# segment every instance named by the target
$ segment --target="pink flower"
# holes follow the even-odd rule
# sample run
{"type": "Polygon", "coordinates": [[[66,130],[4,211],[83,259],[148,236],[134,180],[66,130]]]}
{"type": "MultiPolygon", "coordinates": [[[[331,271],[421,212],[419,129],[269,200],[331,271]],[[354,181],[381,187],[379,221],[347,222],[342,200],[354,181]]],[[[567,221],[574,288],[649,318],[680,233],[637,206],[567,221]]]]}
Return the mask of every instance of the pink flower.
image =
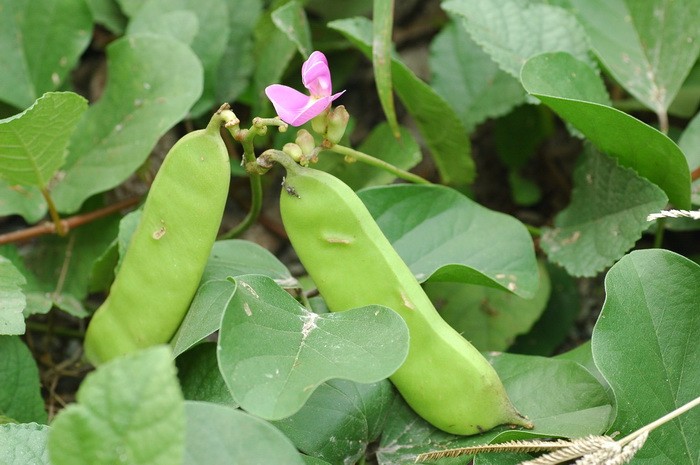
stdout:
{"type": "Polygon", "coordinates": [[[322,52],[314,51],[304,63],[302,67],[302,82],[309,91],[311,95],[306,95],[290,87],[278,84],[270,85],[265,89],[265,93],[272,103],[279,117],[288,124],[294,126],[300,126],[320,114],[330,106],[331,102],[338,98],[344,91],[331,95],[332,86],[330,73],[326,57],[322,52]]]}

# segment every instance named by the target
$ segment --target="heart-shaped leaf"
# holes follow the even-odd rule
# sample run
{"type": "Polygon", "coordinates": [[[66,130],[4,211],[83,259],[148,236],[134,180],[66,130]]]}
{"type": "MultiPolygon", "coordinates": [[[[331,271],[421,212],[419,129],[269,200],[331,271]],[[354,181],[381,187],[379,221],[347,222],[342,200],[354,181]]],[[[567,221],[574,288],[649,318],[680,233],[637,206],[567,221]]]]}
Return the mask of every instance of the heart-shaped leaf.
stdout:
{"type": "Polygon", "coordinates": [[[524,298],[532,298],[538,286],[538,271],[531,238],[525,227],[513,217],[487,209],[456,191],[447,187],[435,185],[423,186],[403,184],[366,189],[358,193],[385,235],[419,280],[449,281],[462,282],[506,289],[524,298]]]}
{"type": "MultiPolygon", "coordinates": [[[[700,328],[698,306],[700,299],[700,265],[667,250],[653,249],[632,252],[610,269],[605,279],[606,297],[601,314],[592,334],[592,350],[595,363],[612,388],[616,402],[616,419],[609,431],[620,431],[624,436],[698,397],[700,382],[700,328]]],[[[695,408],[653,432],[635,459],[663,465],[696,464],[700,447],[700,409],[695,408]]]]}
{"type": "Polygon", "coordinates": [[[127,463],[133,465],[169,465],[182,463],[185,437],[185,424],[184,405],[170,351],[166,346],[159,346],[115,359],[87,376],[78,390],[76,404],[72,404],[60,412],[53,422],[49,437],[50,460],[53,465],[94,465],[100,463],[127,463]]]}
{"type": "Polygon", "coordinates": [[[288,465],[303,465],[303,460],[289,439],[273,426],[262,420],[239,410],[212,403],[186,401],[185,408],[187,424],[185,450],[183,465],[230,465],[234,464],[259,465],[283,464],[288,465]]]}
{"type": "Polygon", "coordinates": [[[234,398],[245,410],[263,418],[273,420],[283,419],[298,412],[318,385],[330,379],[341,378],[364,383],[372,383],[388,377],[403,363],[408,351],[408,330],[402,318],[391,309],[379,306],[369,306],[337,313],[319,315],[307,310],[267,276],[247,275],[236,279],[237,289],[222,319],[219,341],[219,367],[234,398]]]}
{"type": "Polygon", "coordinates": [[[314,392],[299,412],[274,424],[291,439],[299,450],[332,463],[356,463],[364,454],[369,443],[375,440],[379,435],[394,397],[393,387],[388,380],[370,384],[360,384],[345,380],[335,379],[320,385],[314,392]]]}
{"type": "Polygon", "coordinates": [[[193,401],[204,401],[233,407],[237,407],[222,377],[218,367],[216,352],[216,342],[202,342],[176,358],[176,362],[178,378],[179,378],[184,398],[193,401]]]}
{"type": "Polygon", "coordinates": [[[47,445],[47,441],[49,430],[49,426],[39,425],[35,423],[15,424],[11,423],[0,425],[0,462],[4,465],[50,465],[47,445]]]}
{"type": "Polygon", "coordinates": [[[700,3],[696,1],[683,2],[660,0],[642,2],[635,0],[571,0],[572,8],[585,28],[594,50],[607,69],[623,87],[652,110],[664,113],[677,94],[685,78],[698,57],[700,50],[700,24],[696,19],[700,14],[700,3]]]}
{"type": "Polygon", "coordinates": [[[107,47],[109,81],[100,100],[85,112],[71,141],[69,155],[64,168],[66,176],[51,192],[58,209],[63,212],[74,212],[90,195],[110,189],[121,183],[142,164],[157,141],[170,127],[183,119],[202,91],[202,68],[196,55],[184,43],[165,36],[137,35],[117,39],[107,47]]]}
{"type": "Polygon", "coordinates": [[[587,150],[581,163],[574,173],[574,188],[570,205],[555,217],[555,228],[544,228],[540,244],[550,260],[563,266],[572,276],[593,276],[623,256],[636,242],[649,225],[646,219],[648,214],[663,209],[667,202],[666,195],[660,188],[638,175],[632,170],[618,165],[615,160],[594,150],[587,150]]]}
{"type": "Polygon", "coordinates": [[[22,291],[21,286],[26,283],[26,280],[13,264],[10,260],[0,255],[0,335],[20,335],[25,333],[25,325],[23,311],[26,306],[26,297],[22,291]]]}
{"type": "Polygon", "coordinates": [[[14,421],[27,423],[32,422],[45,423],[47,418],[42,397],[38,369],[30,351],[17,336],[0,336],[0,377],[3,381],[0,385],[0,415],[9,418],[14,421]]]}
{"type": "Polygon", "coordinates": [[[280,286],[290,288],[298,286],[297,280],[292,277],[288,269],[271,252],[259,245],[250,241],[240,240],[225,240],[216,242],[213,247],[202,277],[200,286],[180,327],[171,342],[175,356],[179,355],[209,335],[219,329],[222,316],[237,286],[227,278],[253,273],[270,277],[280,286]]]}
{"type": "Polygon", "coordinates": [[[19,1],[15,0],[0,0],[0,54],[3,58],[3,70],[0,74],[0,99],[18,108],[27,108],[42,94],[59,88],[75,65],[92,38],[92,17],[84,0],[63,0],[59,2],[48,0],[19,1]]]}
{"type": "Polygon", "coordinates": [[[671,202],[679,208],[688,208],[690,204],[690,173],[684,155],[674,142],[656,129],[617,109],[588,100],[591,96],[593,70],[566,53],[557,53],[533,57],[522,66],[521,80],[525,89],[555,111],[558,115],[577,129],[601,151],[618,159],[621,165],[631,168],[663,189],[671,202]]]}
{"type": "Polygon", "coordinates": [[[76,127],[77,123],[87,107],[87,101],[82,97],[72,92],[55,92],[44,94],[41,98],[37,99],[31,107],[19,114],[0,121],[0,176],[7,182],[46,189],[54,174],[64,163],[69,139],[76,127]]]}

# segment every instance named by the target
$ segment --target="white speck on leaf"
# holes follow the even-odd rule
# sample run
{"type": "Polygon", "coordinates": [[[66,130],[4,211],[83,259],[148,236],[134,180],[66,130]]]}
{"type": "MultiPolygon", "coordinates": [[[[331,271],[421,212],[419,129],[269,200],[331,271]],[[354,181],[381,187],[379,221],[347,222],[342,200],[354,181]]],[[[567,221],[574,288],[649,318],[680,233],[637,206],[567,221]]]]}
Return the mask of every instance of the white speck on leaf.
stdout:
{"type": "Polygon", "coordinates": [[[253,314],[251,309],[248,303],[246,302],[245,301],[243,306],[245,314],[249,317],[253,314]]]}
{"type": "Polygon", "coordinates": [[[243,281],[239,281],[239,284],[244,288],[252,295],[256,298],[259,298],[259,296],[253,288],[247,283],[243,281]]]}

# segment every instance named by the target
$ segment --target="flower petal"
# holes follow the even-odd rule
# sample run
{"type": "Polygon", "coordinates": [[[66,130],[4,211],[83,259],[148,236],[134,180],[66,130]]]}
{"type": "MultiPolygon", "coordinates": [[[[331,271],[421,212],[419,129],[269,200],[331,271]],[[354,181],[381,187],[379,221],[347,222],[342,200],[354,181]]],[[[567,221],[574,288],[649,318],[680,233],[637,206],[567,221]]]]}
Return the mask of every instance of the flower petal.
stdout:
{"type": "Polygon", "coordinates": [[[268,86],[264,91],[272,103],[279,117],[285,122],[293,126],[300,126],[324,111],[331,104],[331,97],[327,97],[320,99],[314,99],[291,88],[283,85],[275,84],[268,86]]]}
{"type": "Polygon", "coordinates": [[[310,92],[313,97],[322,98],[330,96],[332,87],[331,75],[325,55],[322,52],[316,51],[311,54],[309,58],[302,66],[302,81],[304,85],[310,92]]]}
{"type": "Polygon", "coordinates": [[[303,109],[290,121],[284,121],[293,126],[298,126],[302,125],[320,114],[330,106],[331,102],[330,97],[326,97],[321,99],[311,99],[308,105],[303,109]]]}

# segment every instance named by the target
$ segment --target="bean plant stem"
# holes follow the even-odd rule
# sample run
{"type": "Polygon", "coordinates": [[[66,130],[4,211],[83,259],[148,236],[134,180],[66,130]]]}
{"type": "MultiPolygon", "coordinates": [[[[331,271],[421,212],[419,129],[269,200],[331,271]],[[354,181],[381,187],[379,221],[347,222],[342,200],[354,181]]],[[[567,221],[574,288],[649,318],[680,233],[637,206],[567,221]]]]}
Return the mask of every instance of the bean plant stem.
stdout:
{"type": "Polygon", "coordinates": [[[418,184],[432,184],[431,182],[422,177],[399,168],[391,164],[372,156],[343,145],[336,144],[326,149],[328,150],[343,155],[354,161],[358,161],[387,171],[402,179],[418,184]]]}
{"type": "Polygon", "coordinates": [[[51,196],[49,192],[46,188],[42,188],[41,192],[48,206],[49,213],[55,228],[55,232],[60,236],[65,236],[68,231],[66,226],[63,222],[59,215],[51,196]]]}
{"type": "Polygon", "coordinates": [[[661,248],[663,244],[663,241],[665,229],[665,222],[666,222],[665,218],[661,218],[657,220],[656,229],[653,246],[655,248],[661,248]]]}

